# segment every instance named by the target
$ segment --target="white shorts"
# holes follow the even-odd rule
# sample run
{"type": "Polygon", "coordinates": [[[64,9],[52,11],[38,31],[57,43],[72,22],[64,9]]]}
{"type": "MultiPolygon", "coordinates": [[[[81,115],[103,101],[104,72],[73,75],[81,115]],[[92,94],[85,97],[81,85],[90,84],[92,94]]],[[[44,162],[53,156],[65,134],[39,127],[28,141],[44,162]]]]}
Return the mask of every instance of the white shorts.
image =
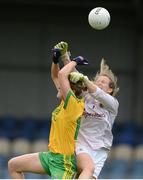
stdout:
{"type": "Polygon", "coordinates": [[[80,144],[76,144],[76,155],[80,154],[81,153],[85,153],[89,154],[93,161],[95,166],[95,168],[94,172],[93,177],[98,178],[99,175],[101,170],[102,170],[104,164],[106,159],[107,159],[108,155],[108,150],[104,148],[98,149],[99,150],[94,150],[94,151],[88,147],[84,146],[80,144]]]}

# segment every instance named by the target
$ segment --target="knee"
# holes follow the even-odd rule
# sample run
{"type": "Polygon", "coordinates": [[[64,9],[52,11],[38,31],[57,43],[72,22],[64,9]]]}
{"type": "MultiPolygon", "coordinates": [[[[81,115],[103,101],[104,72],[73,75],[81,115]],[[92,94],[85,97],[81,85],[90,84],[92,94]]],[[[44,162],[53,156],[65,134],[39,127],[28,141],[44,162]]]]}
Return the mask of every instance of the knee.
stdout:
{"type": "Polygon", "coordinates": [[[8,163],[8,170],[11,172],[15,170],[16,166],[16,160],[17,159],[13,158],[9,160],[8,163]]]}
{"type": "Polygon", "coordinates": [[[94,166],[85,166],[81,168],[78,172],[78,177],[77,175],[78,178],[76,179],[92,179],[94,172],[94,166]]]}

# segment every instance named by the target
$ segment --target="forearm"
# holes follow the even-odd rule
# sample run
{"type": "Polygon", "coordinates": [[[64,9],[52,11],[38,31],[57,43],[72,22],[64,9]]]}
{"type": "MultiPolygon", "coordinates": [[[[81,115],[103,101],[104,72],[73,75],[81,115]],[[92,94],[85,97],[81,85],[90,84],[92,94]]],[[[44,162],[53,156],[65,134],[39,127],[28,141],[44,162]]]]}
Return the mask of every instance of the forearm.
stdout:
{"type": "Polygon", "coordinates": [[[115,114],[117,114],[119,104],[117,100],[118,99],[116,99],[112,96],[101,89],[99,88],[97,88],[96,92],[92,93],[90,93],[92,97],[98,101],[107,109],[115,114]]]}
{"type": "Polygon", "coordinates": [[[59,75],[63,74],[61,75],[64,76],[68,78],[69,74],[76,68],[74,67],[78,64],[74,61],[71,61],[59,71],[59,75]]]}
{"type": "Polygon", "coordinates": [[[61,59],[64,65],[67,65],[70,61],[71,63],[70,56],[69,52],[65,52],[61,57],[61,59]]]}
{"type": "MultiPolygon", "coordinates": [[[[69,57],[64,56],[64,61],[62,58],[62,61],[64,65],[64,66],[70,63],[71,61],[69,57]]],[[[72,70],[75,72],[79,71],[75,68],[72,70]]]]}
{"type": "Polygon", "coordinates": [[[89,93],[93,93],[96,92],[97,87],[93,82],[89,80],[87,76],[84,76],[84,82],[89,92],[89,93]]]}
{"type": "Polygon", "coordinates": [[[58,74],[60,70],[59,65],[60,64],[56,64],[52,63],[51,70],[51,77],[53,80],[57,78],[58,78],[58,74]]]}

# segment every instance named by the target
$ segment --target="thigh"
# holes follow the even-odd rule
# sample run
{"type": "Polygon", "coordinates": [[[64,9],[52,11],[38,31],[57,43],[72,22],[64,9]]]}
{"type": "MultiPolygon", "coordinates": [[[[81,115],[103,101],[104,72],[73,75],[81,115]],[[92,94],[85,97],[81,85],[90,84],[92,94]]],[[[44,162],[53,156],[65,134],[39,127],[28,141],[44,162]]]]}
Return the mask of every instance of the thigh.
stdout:
{"type": "Polygon", "coordinates": [[[94,177],[96,177],[96,179],[99,175],[101,171],[108,156],[108,150],[107,150],[103,148],[102,148],[98,150],[96,150],[93,154],[93,158],[95,166],[95,170],[93,176],[94,177]]]}
{"type": "Polygon", "coordinates": [[[54,179],[72,179],[75,174],[76,170],[76,166],[75,157],[74,155],[71,155],[55,154],[51,152],[50,154],[49,152],[49,167],[51,175],[51,178],[54,179]]]}
{"type": "Polygon", "coordinates": [[[87,148],[79,145],[79,146],[76,147],[76,158],[77,166],[78,170],[82,170],[87,168],[87,169],[91,168],[91,170],[94,166],[94,162],[91,155],[90,154],[90,153],[87,148]]]}
{"type": "Polygon", "coordinates": [[[85,152],[84,154],[83,152],[81,153],[76,156],[77,166],[78,170],[85,169],[89,168],[87,169],[93,169],[94,167],[94,163],[92,159],[89,154],[85,152]]]}
{"type": "Polygon", "coordinates": [[[16,157],[12,159],[15,169],[20,172],[28,172],[45,174],[45,171],[42,166],[39,158],[39,153],[30,153],[32,154],[27,154],[20,156],[16,157]]]}

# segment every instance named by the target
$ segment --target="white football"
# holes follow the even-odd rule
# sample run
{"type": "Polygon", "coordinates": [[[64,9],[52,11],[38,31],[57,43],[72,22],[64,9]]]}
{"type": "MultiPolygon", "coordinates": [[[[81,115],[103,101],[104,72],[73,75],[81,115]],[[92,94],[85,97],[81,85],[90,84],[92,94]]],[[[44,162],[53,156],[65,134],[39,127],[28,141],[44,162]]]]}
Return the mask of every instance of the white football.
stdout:
{"type": "Polygon", "coordinates": [[[88,21],[91,27],[97,30],[101,30],[104,29],[109,25],[111,17],[110,18],[110,14],[107,9],[106,9],[102,7],[97,7],[93,9],[89,12],[88,19],[88,21]]]}

